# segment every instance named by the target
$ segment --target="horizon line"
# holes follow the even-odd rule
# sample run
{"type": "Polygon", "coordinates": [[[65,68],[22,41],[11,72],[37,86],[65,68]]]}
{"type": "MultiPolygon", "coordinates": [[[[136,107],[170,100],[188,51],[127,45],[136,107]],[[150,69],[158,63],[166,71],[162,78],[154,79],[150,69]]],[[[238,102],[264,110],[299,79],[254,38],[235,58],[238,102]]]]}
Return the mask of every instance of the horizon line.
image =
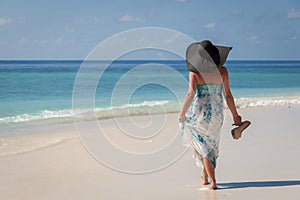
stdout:
{"type": "MultiPolygon", "coordinates": [[[[185,61],[185,59],[129,59],[107,60],[98,60],[94,59],[90,60],[78,59],[0,59],[0,61],[110,61],[108,62],[115,61],[185,61]]],[[[225,62],[236,61],[300,61],[300,59],[230,59],[225,62]]]]}

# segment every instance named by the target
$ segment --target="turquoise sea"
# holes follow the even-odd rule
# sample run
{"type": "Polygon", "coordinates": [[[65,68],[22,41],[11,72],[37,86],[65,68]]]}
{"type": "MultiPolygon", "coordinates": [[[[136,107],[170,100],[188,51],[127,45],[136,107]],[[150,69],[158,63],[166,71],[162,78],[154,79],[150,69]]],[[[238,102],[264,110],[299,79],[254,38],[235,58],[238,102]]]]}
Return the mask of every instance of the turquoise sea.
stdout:
{"type": "MultiPolygon", "coordinates": [[[[59,61],[19,60],[15,61],[0,61],[0,126],[13,126],[24,123],[42,122],[47,123],[71,122],[74,112],[82,114],[84,120],[88,120],[90,115],[94,115],[94,110],[98,119],[108,118],[116,116],[146,114],[150,112],[165,113],[179,112],[181,102],[188,86],[177,78],[182,75],[187,82],[188,74],[184,60],[121,60],[113,62],[105,61],[95,61],[87,64],[88,68],[82,73],[86,73],[83,85],[85,85],[90,81],[89,76],[99,75],[99,82],[95,87],[94,94],[87,94],[95,99],[94,108],[84,106],[84,95],[81,107],[72,108],[72,99],[75,81],[83,61],[59,61]]],[[[294,104],[300,104],[300,61],[227,61],[226,66],[229,71],[231,88],[238,107],[283,106],[290,106],[294,104]]]]}

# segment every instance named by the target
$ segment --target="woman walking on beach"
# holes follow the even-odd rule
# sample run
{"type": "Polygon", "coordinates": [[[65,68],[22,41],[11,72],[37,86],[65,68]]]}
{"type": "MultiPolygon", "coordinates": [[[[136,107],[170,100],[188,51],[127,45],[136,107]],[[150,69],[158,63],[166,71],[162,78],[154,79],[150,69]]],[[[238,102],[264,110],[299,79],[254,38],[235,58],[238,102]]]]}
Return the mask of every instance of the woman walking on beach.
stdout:
{"type": "Polygon", "coordinates": [[[241,117],[238,113],[230,89],[227,70],[223,65],[231,48],[227,52],[223,50],[227,47],[215,46],[210,41],[206,40],[199,43],[194,43],[190,45],[187,51],[187,66],[190,71],[189,74],[189,86],[187,94],[180,113],[179,120],[188,127],[188,133],[184,132],[184,134],[188,134],[189,140],[186,144],[188,144],[192,147],[197,166],[202,166],[203,169],[202,184],[207,185],[210,181],[210,189],[216,189],[215,169],[219,151],[219,147],[220,133],[223,122],[223,99],[222,94],[223,92],[227,104],[232,114],[234,123],[236,125],[241,125],[241,117]]]}

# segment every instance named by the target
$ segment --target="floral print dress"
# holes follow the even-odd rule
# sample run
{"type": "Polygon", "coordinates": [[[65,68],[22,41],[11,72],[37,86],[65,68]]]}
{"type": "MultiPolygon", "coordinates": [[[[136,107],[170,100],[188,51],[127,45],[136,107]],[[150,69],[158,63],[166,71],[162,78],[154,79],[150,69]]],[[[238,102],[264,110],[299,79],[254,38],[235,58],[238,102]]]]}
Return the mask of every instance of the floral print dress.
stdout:
{"type": "Polygon", "coordinates": [[[184,140],[184,145],[190,145],[194,151],[194,157],[196,161],[197,166],[201,167],[203,164],[203,157],[207,157],[216,168],[216,161],[218,157],[219,153],[219,149],[220,133],[224,118],[223,109],[222,85],[210,84],[205,84],[201,85],[197,85],[196,94],[191,105],[189,110],[187,114],[187,118],[185,124],[189,131],[184,131],[184,140]]]}

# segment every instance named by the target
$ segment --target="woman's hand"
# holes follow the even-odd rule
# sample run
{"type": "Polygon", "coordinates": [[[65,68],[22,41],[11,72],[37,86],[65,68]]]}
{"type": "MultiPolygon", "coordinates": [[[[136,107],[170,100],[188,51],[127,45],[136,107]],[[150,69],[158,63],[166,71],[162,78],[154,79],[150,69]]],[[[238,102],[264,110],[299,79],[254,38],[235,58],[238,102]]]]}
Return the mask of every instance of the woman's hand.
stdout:
{"type": "Polygon", "coordinates": [[[242,122],[242,117],[238,115],[234,117],[233,116],[234,124],[233,125],[239,126],[242,122]]]}
{"type": "Polygon", "coordinates": [[[179,119],[183,122],[187,121],[186,120],[186,116],[184,114],[180,114],[179,119]]]}

